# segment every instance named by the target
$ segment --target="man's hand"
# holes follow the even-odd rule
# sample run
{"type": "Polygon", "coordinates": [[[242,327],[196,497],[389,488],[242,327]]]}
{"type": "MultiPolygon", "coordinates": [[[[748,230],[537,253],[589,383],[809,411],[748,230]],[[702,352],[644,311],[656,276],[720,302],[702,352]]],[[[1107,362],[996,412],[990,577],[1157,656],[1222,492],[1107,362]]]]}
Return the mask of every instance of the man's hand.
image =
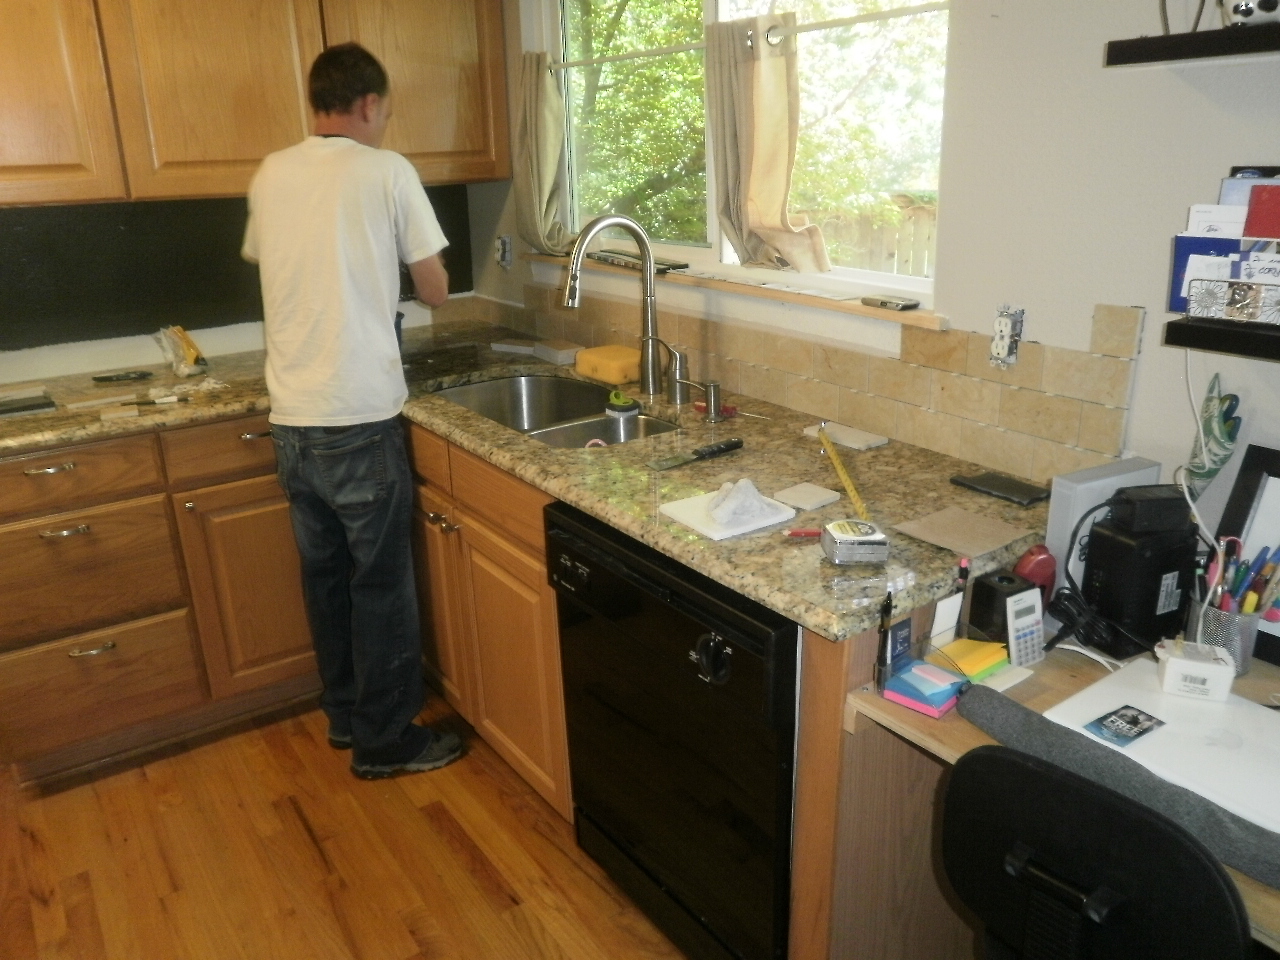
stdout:
{"type": "Polygon", "coordinates": [[[431,307],[439,307],[448,299],[448,276],[439,254],[431,256],[407,265],[413,280],[417,299],[431,307]]]}

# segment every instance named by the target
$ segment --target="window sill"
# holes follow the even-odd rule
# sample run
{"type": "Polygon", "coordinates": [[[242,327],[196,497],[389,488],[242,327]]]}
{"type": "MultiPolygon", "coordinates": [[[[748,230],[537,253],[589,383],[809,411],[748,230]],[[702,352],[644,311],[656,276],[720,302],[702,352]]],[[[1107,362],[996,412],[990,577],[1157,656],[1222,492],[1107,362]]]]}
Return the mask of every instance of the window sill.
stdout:
{"type": "MultiPolygon", "coordinates": [[[[757,284],[703,276],[696,276],[676,271],[659,275],[656,279],[658,283],[697,287],[740,295],[789,303],[841,313],[873,318],[934,331],[948,330],[949,326],[947,318],[932,311],[918,308],[910,311],[892,311],[868,306],[857,300],[843,300],[798,291],[761,286],[757,284]]],[[[635,276],[637,271],[588,259],[584,264],[586,270],[635,276]]],[[[527,252],[523,257],[530,261],[552,264],[567,267],[569,258],[527,252]]],[[[792,275],[780,272],[779,279],[792,275]]]]}

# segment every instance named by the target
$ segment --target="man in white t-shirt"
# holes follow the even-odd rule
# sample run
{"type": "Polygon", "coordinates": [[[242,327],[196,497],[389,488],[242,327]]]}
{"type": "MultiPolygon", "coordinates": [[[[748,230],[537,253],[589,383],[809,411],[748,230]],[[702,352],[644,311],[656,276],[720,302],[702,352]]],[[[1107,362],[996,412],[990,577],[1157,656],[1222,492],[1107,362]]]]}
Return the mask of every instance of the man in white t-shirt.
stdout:
{"type": "Polygon", "coordinates": [[[434,769],[455,760],[463,750],[458,736],[413,723],[423,704],[419,625],[410,537],[412,481],[398,417],[407,394],[395,325],[402,262],[407,264],[419,299],[433,307],[447,299],[447,276],[438,254],[447,244],[414,167],[398,153],[379,149],[390,114],[387,76],[380,63],[362,47],[348,43],[327,49],[311,66],[308,95],[315,114],[315,136],[266,157],[249,190],[249,217],[241,254],[260,266],[265,321],[266,369],[279,480],[290,503],[291,520],[302,563],[303,590],[323,687],[321,705],[329,719],[329,742],[336,748],[352,747],[351,772],[364,779],[434,769]]]}

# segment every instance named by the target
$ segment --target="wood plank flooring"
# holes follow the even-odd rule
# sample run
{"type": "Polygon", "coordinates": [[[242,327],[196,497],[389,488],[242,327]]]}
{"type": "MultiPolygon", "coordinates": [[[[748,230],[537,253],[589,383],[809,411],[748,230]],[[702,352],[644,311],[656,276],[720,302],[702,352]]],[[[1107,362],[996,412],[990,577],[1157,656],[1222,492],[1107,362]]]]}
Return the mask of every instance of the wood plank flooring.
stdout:
{"type": "Polygon", "coordinates": [[[466,757],[443,770],[373,782],[357,781],[348,771],[350,753],[327,746],[325,717],[317,710],[298,711],[56,790],[17,789],[7,770],[0,778],[0,960],[529,960],[679,960],[682,956],[576,846],[571,828],[445,706],[435,699],[425,719],[465,736],[466,757]]]}

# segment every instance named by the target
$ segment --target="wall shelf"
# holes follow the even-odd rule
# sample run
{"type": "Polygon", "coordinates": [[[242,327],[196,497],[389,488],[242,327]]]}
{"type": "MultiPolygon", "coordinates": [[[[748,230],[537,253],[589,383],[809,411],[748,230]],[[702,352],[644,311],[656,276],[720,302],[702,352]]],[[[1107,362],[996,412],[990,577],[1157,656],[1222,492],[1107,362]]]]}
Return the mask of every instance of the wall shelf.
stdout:
{"type": "Polygon", "coordinates": [[[1150,36],[1109,42],[1106,48],[1106,67],[1239,55],[1280,51],[1280,22],[1206,30],[1190,33],[1150,36]]]}
{"type": "Polygon", "coordinates": [[[1164,345],[1236,355],[1253,359],[1280,361],[1280,325],[1225,320],[1182,318],[1165,323],[1164,345]]]}

